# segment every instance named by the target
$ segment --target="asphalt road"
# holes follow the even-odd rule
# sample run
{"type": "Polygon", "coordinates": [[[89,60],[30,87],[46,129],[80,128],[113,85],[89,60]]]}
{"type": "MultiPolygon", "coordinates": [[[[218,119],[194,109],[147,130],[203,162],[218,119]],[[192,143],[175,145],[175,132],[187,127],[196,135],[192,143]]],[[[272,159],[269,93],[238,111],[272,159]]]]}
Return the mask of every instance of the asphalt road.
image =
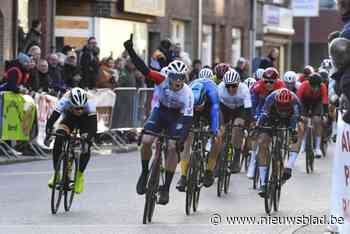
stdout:
{"type": "MultiPolygon", "coordinates": [[[[167,206],[157,206],[152,224],[142,225],[144,197],[136,194],[135,185],[140,171],[139,152],[93,157],[88,167],[85,178],[85,192],[77,197],[70,212],[64,212],[62,208],[57,215],[52,215],[50,209],[50,191],[47,186],[47,182],[52,172],[52,162],[48,160],[0,166],[0,233],[85,233],[153,233],[259,233],[322,233],[327,226],[313,225],[302,226],[297,224],[281,225],[228,224],[226,216],[244,217],[266,217],[263,201],[252,188],[251,183],[243,173],[231,176],[230,193],[220,198],[216,197],[216,182],[211,188],[202,190],[198,213],[185,216],[185,194],[177,191],[175,186],[180,174],[176,174],[171,190],[170,201],[167,206]],[[221,215],[221,223],[214,225],[210,223],[211,217],[215,214],[221,215]]],[[[299,158],[292,179],[284,186],[280,206],[280,211],[272,215],[273,218],[280,217],[315,216],[322,216],[328,214],[330,202],[332,155],[334,148],[330,146],[327,157],[316,161],[314,174],[307,175],[305,171],[305,159],[303,154],[299,158]]]]}

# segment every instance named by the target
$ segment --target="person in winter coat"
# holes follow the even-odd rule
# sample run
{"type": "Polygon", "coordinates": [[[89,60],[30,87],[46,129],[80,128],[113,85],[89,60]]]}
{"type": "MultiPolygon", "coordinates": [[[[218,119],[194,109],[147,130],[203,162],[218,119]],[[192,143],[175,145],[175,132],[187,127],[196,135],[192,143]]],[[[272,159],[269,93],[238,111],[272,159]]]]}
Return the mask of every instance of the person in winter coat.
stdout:
{"type": "Polygon", "coordinates": [[[40,20],[33,20],[32,22],[32,26],[25,39],[23,47],[23,51],[28,52],[29,49],[34,45],[40,46],[41,42],[41,25],[42,27],[40,20]]]}
{"type": "Polygon", "coordinates": [[[100,50],[98,46],[97,48],[97,42],[95,37],[90,37],[88,40],[87,44],[82,50],[80,60],[80,65],[82,74],[82,78],[81,83],[82,87],[95,88],[96,84],[96,80],[98,75],[99,69],[99,52],[100,50]]]}

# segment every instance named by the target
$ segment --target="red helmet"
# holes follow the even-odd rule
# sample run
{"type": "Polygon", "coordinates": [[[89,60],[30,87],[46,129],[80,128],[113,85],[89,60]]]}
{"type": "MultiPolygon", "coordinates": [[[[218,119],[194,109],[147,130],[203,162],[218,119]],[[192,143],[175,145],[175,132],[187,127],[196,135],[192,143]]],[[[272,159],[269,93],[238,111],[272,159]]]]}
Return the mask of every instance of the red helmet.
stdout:
{"type": "Polygon", "coordinates": [[[271,67],[270,67],[266,69],[265,70],[263,74],[263,78],[266,79],[277,80],[279,77],[279,73],[275,68],[271,67]]]}
{"type": "Polygon", "coordinates": [[[307,65],[304,69],[303,73],[307,76],[312,75],[310,74],[314,73],[314,69],[311,65],[307,65]]]}
{"type": "Polygon", "coordinates": [[[293,100],[293,96],[291,92],[286,88],[282,88],[275,92],[279,92],[275,95],[274,99],[278,110],[279,109],[289,109],[291,105],[293,100]]]}
{"type": "Polygon", "coordinates": [[[216,74],[218,78],[222,79],[225,73],[230,69],[230,65],[225,63],[219,63],[221,64],[217,64],[214,69],[214,73],[216,74]]]}

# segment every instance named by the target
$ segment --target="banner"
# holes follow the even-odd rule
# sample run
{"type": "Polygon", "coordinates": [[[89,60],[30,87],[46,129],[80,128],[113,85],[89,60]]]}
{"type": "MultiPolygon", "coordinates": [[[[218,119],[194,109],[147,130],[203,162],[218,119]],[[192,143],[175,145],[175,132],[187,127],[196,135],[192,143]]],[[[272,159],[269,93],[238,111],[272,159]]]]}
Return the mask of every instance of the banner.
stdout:
{"type": "Polygon", "coordinates": [[[17,94],[12,92],[3,92],[3,99],[2,128],[2,132],[1,136],[2,140],[15,140],[26,141],[30,140],[30,134],[33,126],[34,120],[36,114],[36,110],[34,100],[30,96],[26,95],[17,94]]]}
{"type": "Polygon", "coordinates": [[[337,131],[337,136],[336,147],[333,162],[332,180],[331,203],[331,214],[344,222],[335,224],[330,224],[329,227],[332,231],[346,234],[350,232],[350,125],[345,123],[342,119],[342,116],[339,112],[337,131]]]}
{"type": "Polygon", "coordinates": [[[45,132],[47,120],[50,116],[53,111],[58,100],[56,97],[44,94],[41,94],[37,93],[35,97],[35,102],[37,107],[38,113],[37,117],[38,127],[38,131],[37,142],[41,147],[46,148],[43,143],[46,135],[46,130],[45,132]]]}
{"type": "Polygon", "coordinates": [[[110,129],[112,122],[112,118],[113,108],[115,103],[116,97],[116,95],[112,90],[108,89],[99,89],[95,90],[89,90],[88,93],[88,97],[89,99],[94,101],[96,105],[97,116],[98,130],[99,133],[107,131],[110,129]]]}

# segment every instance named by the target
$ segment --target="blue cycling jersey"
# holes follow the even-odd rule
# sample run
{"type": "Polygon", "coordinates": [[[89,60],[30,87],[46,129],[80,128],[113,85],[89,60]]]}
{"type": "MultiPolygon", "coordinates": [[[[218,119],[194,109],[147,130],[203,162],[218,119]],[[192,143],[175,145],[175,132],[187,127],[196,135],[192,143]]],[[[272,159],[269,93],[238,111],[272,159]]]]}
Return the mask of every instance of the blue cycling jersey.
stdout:
{"type": "Polygon", "coordinates": [[[219,109],[220,111],[219,103],[219,99],[218,90],[217,86],[213,80],[205,78],[201,78],[203,79],[197,79],[191,82],[190,87],[191,87],[195,84],[199,83],[203,84],[204,87],[206,91],[206,96],[207,96],[209,100],[210,112],[210,130],[215,134],[219,133],[218,132],[219,126],[219,109]]]}

